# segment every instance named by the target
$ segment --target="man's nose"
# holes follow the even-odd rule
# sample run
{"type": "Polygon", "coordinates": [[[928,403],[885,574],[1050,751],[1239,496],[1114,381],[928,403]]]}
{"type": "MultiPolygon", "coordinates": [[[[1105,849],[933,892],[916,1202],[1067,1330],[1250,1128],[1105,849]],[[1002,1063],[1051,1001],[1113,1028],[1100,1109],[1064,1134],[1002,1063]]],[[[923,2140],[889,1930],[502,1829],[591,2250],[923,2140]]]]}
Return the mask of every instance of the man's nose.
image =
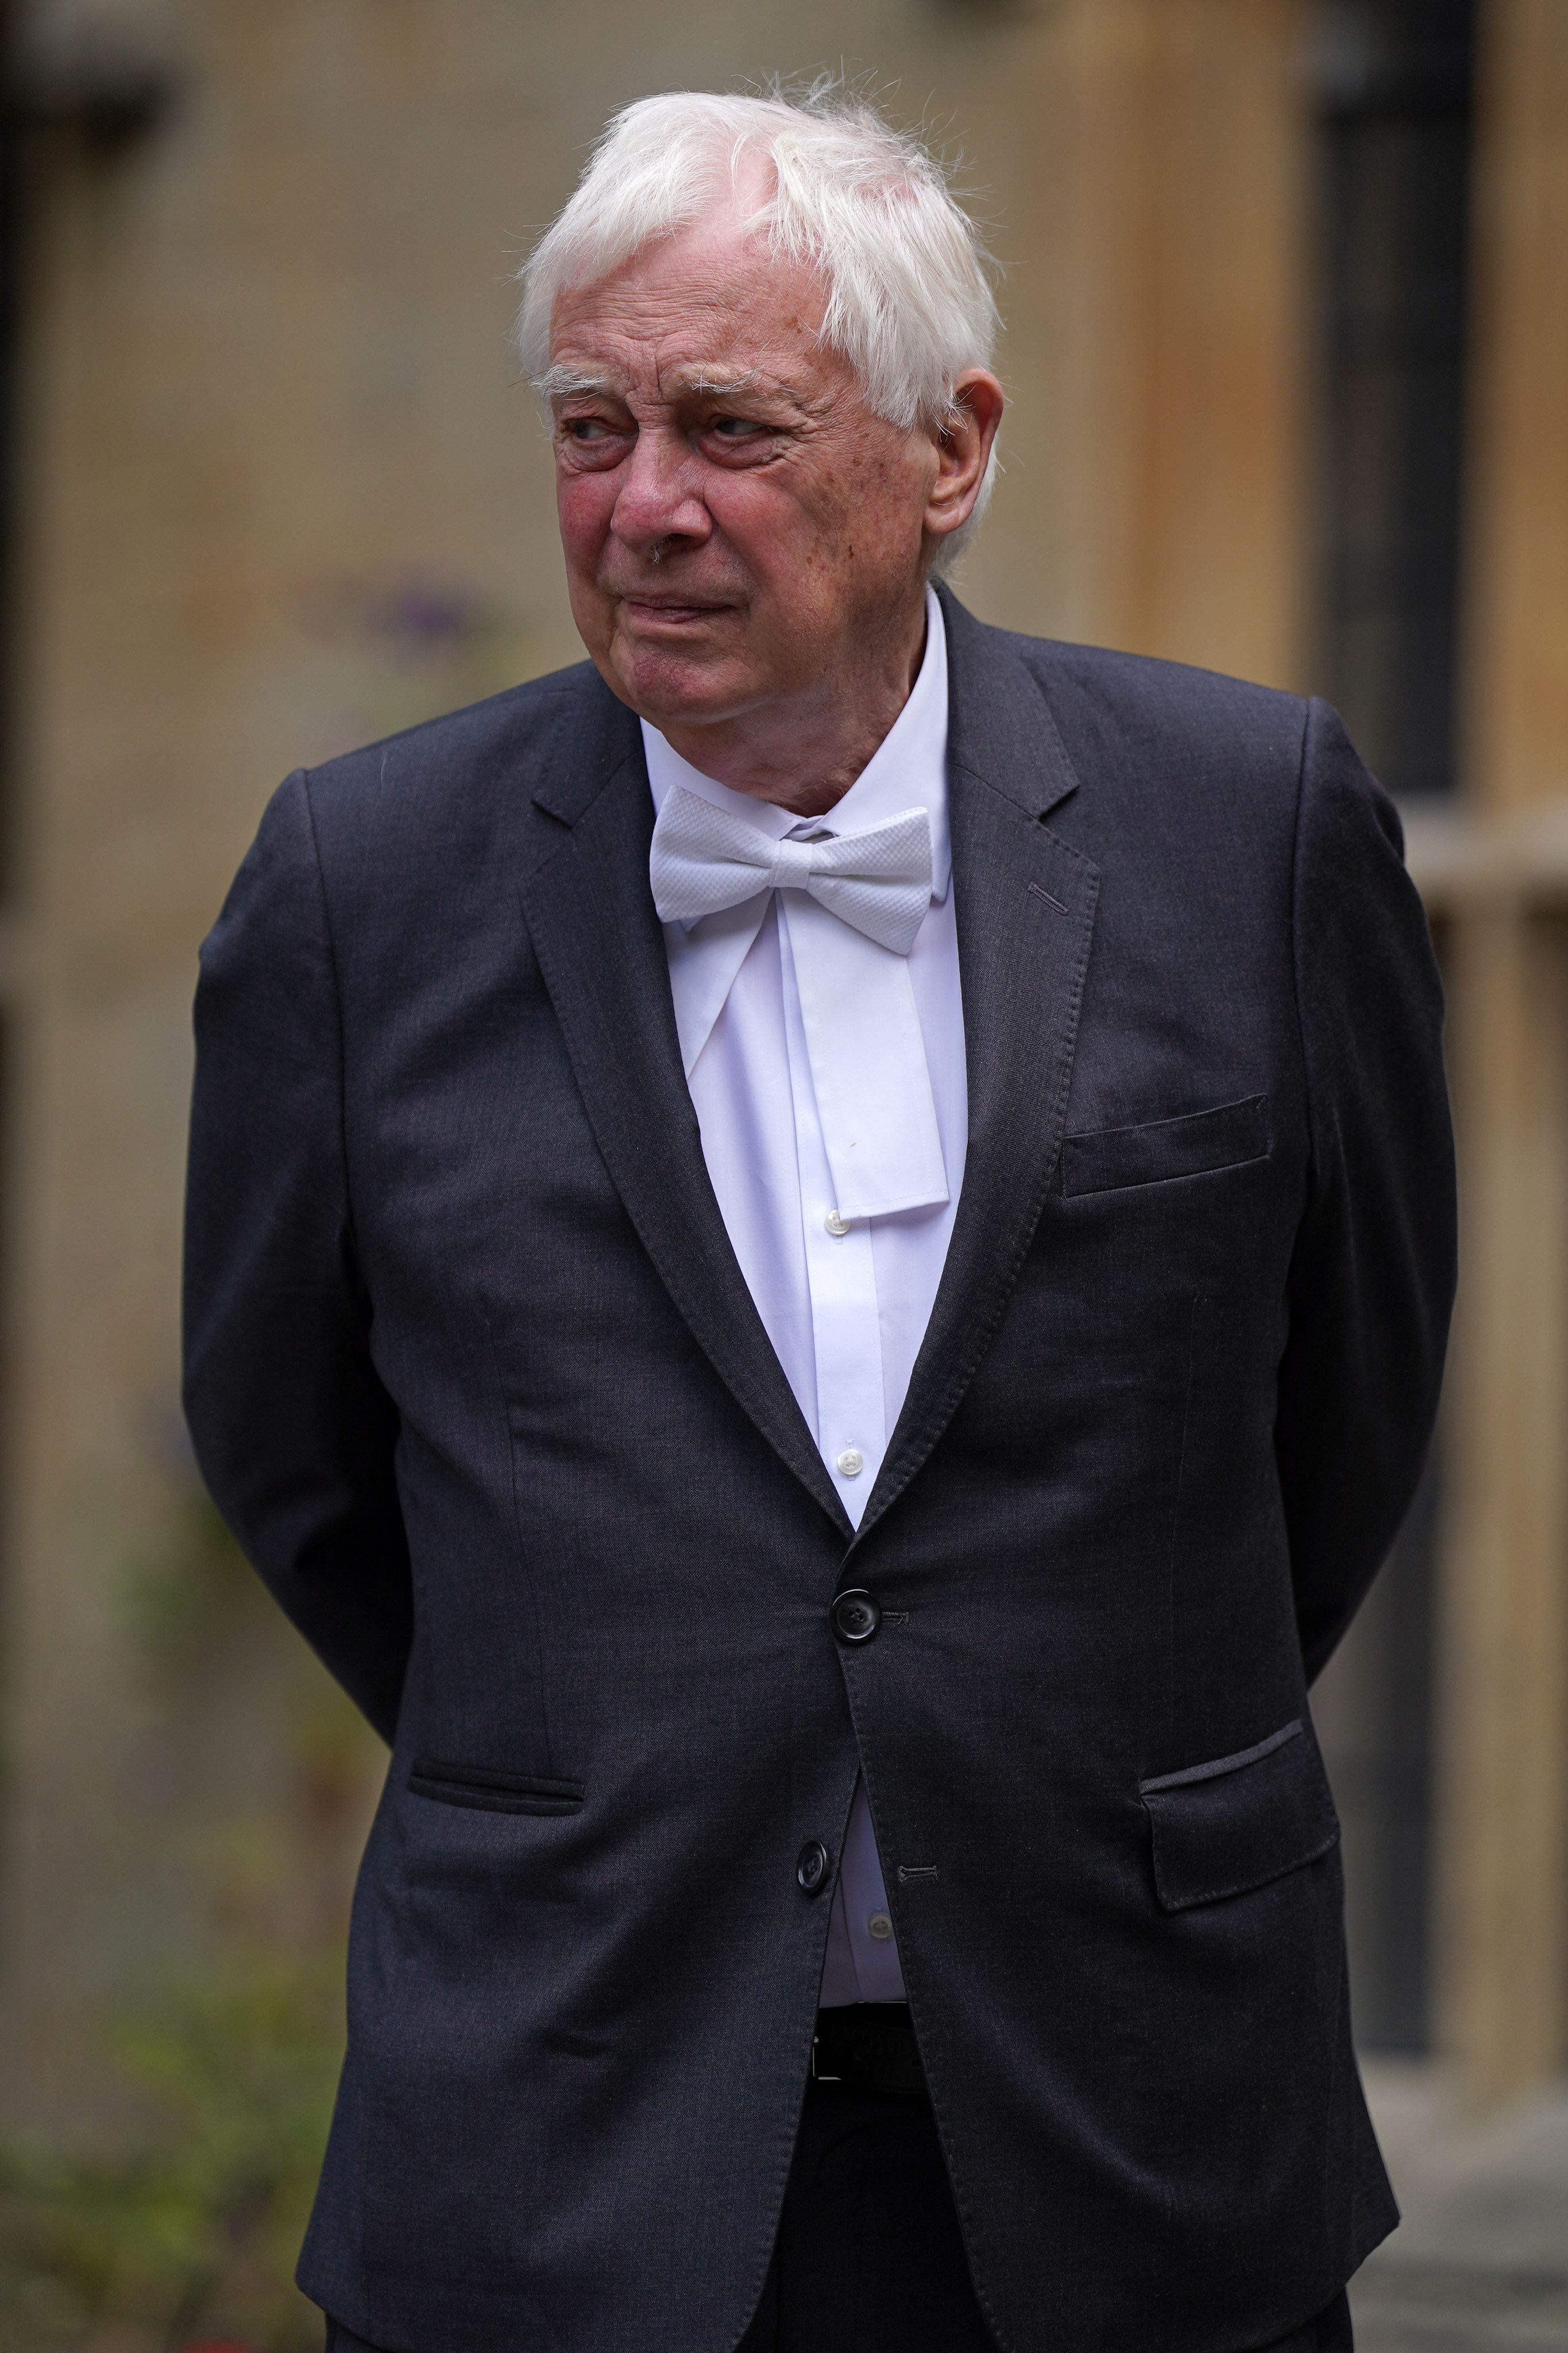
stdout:
{"type": "Polygon", "coordinates": [[[713,524],[697,486],[698,460],[677,435],[642,430],[626,464],[612,520],[615,533],[633,554],[646,556],[672,537],[698,543],[709,537],[713,524]]]}

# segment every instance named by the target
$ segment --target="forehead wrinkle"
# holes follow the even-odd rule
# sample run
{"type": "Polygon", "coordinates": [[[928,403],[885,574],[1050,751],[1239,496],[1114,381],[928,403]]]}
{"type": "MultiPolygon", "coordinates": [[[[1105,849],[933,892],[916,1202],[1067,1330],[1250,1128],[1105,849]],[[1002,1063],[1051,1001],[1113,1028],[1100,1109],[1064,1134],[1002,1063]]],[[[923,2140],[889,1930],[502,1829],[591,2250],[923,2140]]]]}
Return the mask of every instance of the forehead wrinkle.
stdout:
{"type": "Polygon", "coordinates": [[[738,222],[731,224],[754,267],[736,272],[721,238],[719,255],[698,255],[705,266],[698,272],[688,250],[692,231],[679,233],[596,281],[558,290],[552,310],[552,341],[578,353],[584,373],[595,373],[607,361],[605,391],[650,375],[663,398],[680,392],[728,392],[760,385],[808,406],[809,389],[765,365],[769,358],[788,358],[779,343],[801,343],[811,354],[821,353],[820,316],[826,299],[816,273],[760,250],[738,222]],[[711,353],[706,364],[693,353],[692,344],[711,353]],[[749,344],[762,364],[746,365],[749,344]],[[669,347],[686,344],[678,360],[669,347]]]}
{"type": "Polygon", "coordinates": [[[598,288],[563,290],[577,314],[557,319],[559,358],[542,383],[547,398],[597,393],[620,401],[652,396],[667,406],[695,396],[732,396],[748,391],[782,399],[804,417],[832,404],[833,386],[798,376],[789,364],[794,356],[835,374],[833,356],[806,322],[784,321],[754,322],[738,315],[723,287],[698,293],[685,317],[659,289],[637,288],[636,301],[624,303],[613,298],[623,290],[610,281],[602,305],[598,288]]]}

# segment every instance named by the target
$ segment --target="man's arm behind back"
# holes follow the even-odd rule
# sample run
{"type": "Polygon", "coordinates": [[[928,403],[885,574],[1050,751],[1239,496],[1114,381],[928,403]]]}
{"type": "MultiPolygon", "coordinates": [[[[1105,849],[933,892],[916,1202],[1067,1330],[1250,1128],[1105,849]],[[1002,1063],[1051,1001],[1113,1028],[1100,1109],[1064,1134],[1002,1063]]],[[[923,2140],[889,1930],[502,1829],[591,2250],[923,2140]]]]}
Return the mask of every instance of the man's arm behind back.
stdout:
{"type": "Polygon", "coordinates": [[[333,958],[305,780],[299,773],[279,789],[203,953],[195,1016],[197,1060],[191,1135],[184,1274],[185,1409],[201,1469],[217,1505],[284,1609],[382,1735],[393,1739],[413,1627],[409,1556],[393,1471],[398,1416],[371,1361],[369,1304],[356,1269],[343,1149],[342,1038],[333,958]]]}
{"type": "Polygon", "coordinates": [[[1359,759],[1335,712],[1316,702],[1309,713],[1298,818],[1293,913],[1298,1003],[1312,1134],[1309,1194],[1289,1275],[1289,1335],[1279,1370],[1276,1448],[1289,1535],[1298,1622],[1310,1680],[1331,1656],[1389,1548],[1413,1497],[1436,1417],[1455,1282],[1457,1228],[1453,1150],[1443,1062],[1441,988],[1422,903],[1404,868],[1398,818],[1359,759]]]}

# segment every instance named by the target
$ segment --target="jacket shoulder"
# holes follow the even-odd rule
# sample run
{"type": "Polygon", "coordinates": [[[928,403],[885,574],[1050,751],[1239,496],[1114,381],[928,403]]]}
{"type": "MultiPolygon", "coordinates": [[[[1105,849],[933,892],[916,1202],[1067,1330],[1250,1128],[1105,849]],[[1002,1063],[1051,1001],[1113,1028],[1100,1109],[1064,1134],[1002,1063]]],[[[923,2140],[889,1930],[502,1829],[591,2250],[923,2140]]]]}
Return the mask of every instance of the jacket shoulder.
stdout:
{"type": "Polygon", "coordinates": [[[393,795],[418,794],[437,818],[455,792],[472,793],[507,782],[512,789],[535,770],[542,770],[563,738],[585,739],[605,728],[607,712],[619,712],[591,662],[584,661],[510,688],[345,753],[305,771],[316,817],[365,814],[393,795]]]}
{"type": "Polygon", "coordinates": [[[513,922],[518,884],[562,849],[570,822],[608,785],[647,792],[637,719],[610,692],[591,663],[583,663],[512,688],[291,776],[274,797],[251,856],[271,864],[286,854],[317,873],[340,970],[401,960],[405,973],[455,923],[471,934],[486,922],[513,922]]]}
{"type": "Polygon", "coordinates": [[[1196,732],[1220,730],[1219,742],[1254,752],[1275,750],[1299,760],[1307,721],[1308,702],[1298,694],[1198,667],[1116,649],[1000,631],[1012,653],[1024,664],[1054,708],[1068,711],[1080,726],[1097,715],[1100,723],[1141,734],[1157,733],[1179,740],[1196,732]]]}
{"type": "Polygon", "coordinates": [[[990,681],[1022,672],[1040,697],[1077,776],[1116,803],[1128,795],[1135,806],[1152,792],[1167,818],[1182,807],[1194,819],[1207,802],[1278,797],[1279,815],[1294,807],[1307,736],[1309,704],[1294,693],[1153,657],[1016,632],[981,623],[945,589],[942,597],[955,679],[984,702],[990,681]]]}
{"type": "Polygon", "coordinates": [[[1268,873],[1274,889],[1289,864],[1298,816],[1311,706],[1293,693],[1152,657],[1006,633],[1007,649],[1030,677],[1049,710],[1072,767],[1090,792],[1107,843],[1119,835],[1142,844],[1156,860],[1178,851],[1183,861],[1206,844],[1268,873]]]}
{"type": "Polygon", "coordinates": [[[502,856],[520,871],[560,845],[561,827],[534,802],[545,797],[555,814],[574,818],[640,748],[637,720],[610,692],[591,663],[584,662],[510,689],[309,769],[300,776],[324,875],[389,886],[404,877],[426,889],[437,874],[462,889],[471,870],[502,856]]]}

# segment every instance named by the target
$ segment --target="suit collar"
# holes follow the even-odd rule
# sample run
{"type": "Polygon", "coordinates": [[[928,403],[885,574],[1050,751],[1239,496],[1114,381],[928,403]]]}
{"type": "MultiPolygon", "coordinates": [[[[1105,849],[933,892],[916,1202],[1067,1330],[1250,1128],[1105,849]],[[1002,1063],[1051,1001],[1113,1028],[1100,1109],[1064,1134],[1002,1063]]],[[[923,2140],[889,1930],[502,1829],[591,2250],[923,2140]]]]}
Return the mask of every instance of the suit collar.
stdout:
{"type": "Polygon", "coordinates": [[[680,1058],[664,941],[647,881],[653,812],[638,725],[596,678],[587,681],[575,758],[562,740],[531,797],[563,829],[558,845],[527,873],[520,885],[525,918],[599,1150],[648,1256],[697,1341],[755,1426],[847,1539],[851,1528],[741,1273],[713,1193],[680,1058]]]}
{"type": "Polygon", "coordinates": [[[1043,692],[1015,650],[1008,634],[978,622],[942,582],[936,588],[946,628],[950,667],[949,765],[981,779],[1028,816],[1040,821],[1079,787],[1079,780],[1043,692]]]}
{"type": "Polygon", "coordinates": [[[950,651],[949,797],[969,1100],[969,1140],[964,1178],[943,1273],[898,1423],[855,1540],[858,1545],[925,1462],[953,1416],[1000,1321],[1032,1239],[1059,1154],[1100,880],[1098,869],[1044,822],[1079,785],[1042,691],[1002,633],[981,626],[942,588],[950,651]]]}

